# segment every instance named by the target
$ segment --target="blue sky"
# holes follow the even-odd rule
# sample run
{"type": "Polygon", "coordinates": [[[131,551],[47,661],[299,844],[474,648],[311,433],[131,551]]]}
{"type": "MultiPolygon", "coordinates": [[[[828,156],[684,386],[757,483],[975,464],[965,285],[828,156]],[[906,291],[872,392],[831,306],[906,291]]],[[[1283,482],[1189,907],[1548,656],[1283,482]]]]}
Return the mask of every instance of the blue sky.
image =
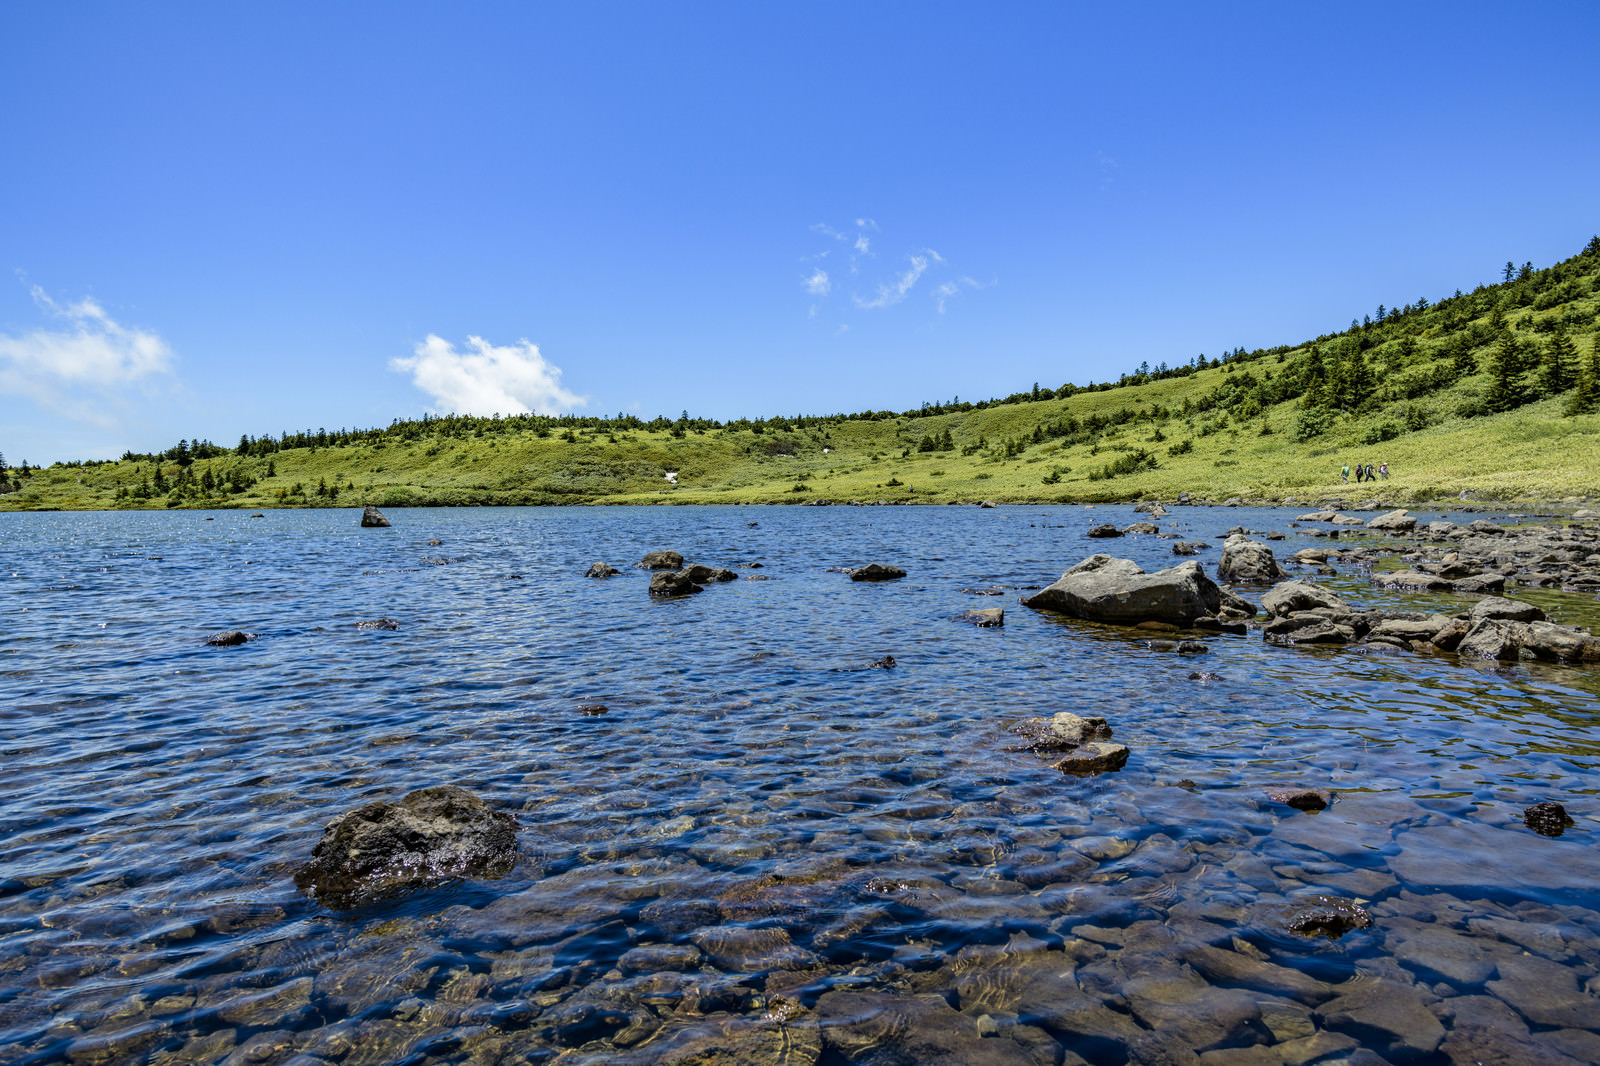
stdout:
{"type": "Polygon", "coordinates": [[[735,417],[899,407],[1112,377],[1138,365],[1301,340],[1375,310],[1495,280],[1506,260],[1544,265],[1577,252],[1600,227],[1600,3],[1539,4],[305,4],[0,4],[0,450],[11,464],[94,457],[302,428],[381,425],[430,410],[544,410],[735,417]]]}

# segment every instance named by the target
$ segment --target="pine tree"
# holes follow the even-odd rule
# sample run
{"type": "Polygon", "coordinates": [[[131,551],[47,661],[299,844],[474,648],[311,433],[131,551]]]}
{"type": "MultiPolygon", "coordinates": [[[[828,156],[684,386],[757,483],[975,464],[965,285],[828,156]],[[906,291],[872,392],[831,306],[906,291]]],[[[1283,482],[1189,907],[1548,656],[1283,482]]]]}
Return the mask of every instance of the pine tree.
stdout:
{"type": "Polygon", "coordinates": [[[1527,391],[1523,379],[1526,368],[1522,349],[1514,335],[1507,331],[1502,334],[1490,359],[1489,370],[1491,378],[1489,391],[1485,401],[1490,410],[1496,412],[1508,411],[1528,401],[1527,391]]]}
{"type": "Polygon", "coordinates": [[[1509,283],[1515,275],[1516,267],[1512,261],[1507,261],[1503,271],[1503,281],[1509,283]]]}
{"type": "Polygon", "coordinates": [[[1567,416],[1588,413],[1600,406],[1600,338],[1597,338],[1586,361],[1577,375],[1576,384],[1563,412],[1567,416]]]}
{"type": "Polygon", "coordinates": [[[1457,380],[1477,372],[1477,363],[1472,351],[1472,346],[1464,334],[1458,334],[1452,345],[1451,354],[1452,371],[1457,380]]]}
{"type": "Polygon", "coordinates": [[[1558,326],[1547,343],[1540,367],[1540,392],[1545,395],[1556,395],[1574,386],[1576,348],[1564,330],[1558,326]]]}

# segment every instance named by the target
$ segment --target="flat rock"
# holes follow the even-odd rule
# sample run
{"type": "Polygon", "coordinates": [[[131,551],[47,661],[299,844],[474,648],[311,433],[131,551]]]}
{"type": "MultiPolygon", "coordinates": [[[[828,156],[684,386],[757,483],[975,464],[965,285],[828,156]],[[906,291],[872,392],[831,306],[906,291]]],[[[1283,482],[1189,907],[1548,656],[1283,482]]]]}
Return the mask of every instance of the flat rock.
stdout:
{"type": "Polygon", "coordinates": [[[1054,764],[1053,768],[1064,773],[1095,773],[1119,770],[1124,766],[1129,756],[1129,751],[1124,745],[1110,741],[1090,741],[1068,753],[1064,758],[1054,764]]]}
{"type": "Polygon", "coordinates": [[[1393,532],[1408,532],[1414,530],[1418,520],[1403,509],[1397,509],[1371,519],[1365,523],[1366,528],[1377,530],[1393,532]]]}
{"type": "Polygon", "coordinates": [[[1353,1036],[1395,1058],[1414,1058],[1432,1054],[1444,1039],[1445,1033],[1442,1025],[1415,989],[1393,980],[1368,978],[1357,984],[1354,989],[1322,1005],[1314,1014],[1322,1027],[1353,1036]]]}
{"type": "Polygon", "coordinates": [[[1023,739],[1022,749],[1035,752],[1067,752],[1093,740],[1110,740],[1112,732],[1104,717],[1082,717],[1070,712],[1059,712],[1049,719],[1037,718],[1029,719],[1012,728],[1012,732],[1023,739]]]}
{"type": "Polygon", "coordinates": [[[958,620],[982,627],[1000,627],[1004,625],[1004,608],[992,608],[968,610],[957,616],[958,620]]]}

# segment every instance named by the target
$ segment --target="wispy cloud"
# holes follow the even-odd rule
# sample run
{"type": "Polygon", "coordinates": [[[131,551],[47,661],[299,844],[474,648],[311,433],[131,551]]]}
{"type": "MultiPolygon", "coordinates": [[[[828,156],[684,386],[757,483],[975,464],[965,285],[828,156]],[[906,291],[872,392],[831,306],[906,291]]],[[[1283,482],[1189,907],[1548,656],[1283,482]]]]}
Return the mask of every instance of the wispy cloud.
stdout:
{"type": "Polygon", "coordinates": [[[997,282],[993,279],[987,283],[977,281],[969,276],[963,275],[954,280],[943,282],[932,291],[936,300],[938,313],[942,314],[946,313],[946,304],[949,299],[959,294],[964,289],[982,290],[989,287],[997,282]]]}
{"type": "Polygon", "coordinates": [[[881,309],[901,303],[927,270],[930,262],[929,254],[936,260],[938,255],[930,251],[928,255],[913,255],[908,258],[909,266],[891,282],[879,284],[876,295],[869,299],[854,294],[853,299],[857,307],[863,309],[881,309]]]}
{"type": "Polygon", "coordinates": [[[37,285],[29,287],[34,303],[50,318],[63,322],[63,328],[37,330],[19,335],[0,334],[0,394],[22,395],[68,417],[108,427],[116,423],[107,409],[108,403],[124,406],[123,390],[132,385],[148,383],[172,372],[174,357],[171,347],[154,331],[118,324],[95,299],[87,297],[74,303],[59,304],[37,285]]]}
{"type": "Polygon", "coordinates": [[[840,241],[844,241],[847,239],[845,234],[822,222],[818,222],[810,226],[811,231],[834,239],[840,241]]]}
{"type": "Polygon", "coordinates": [[[831,290],[831,283],[826,272],[818,267],[811,276],[803,281],[806,290],[812,295],[818,297],[826,297],[831,290]]]}
{"type": "Polygon", "coordinates": [[[474,415],[555,414],[587,405],[588,399],[573,393],[561,386],[562,370],[547,361],[536,346],[524,339],[511,346],[494,346],[478,336],[468,336],[468,352],[458,352],[451,343],[431,333],[416,346],[412,357],[391,359],[390,370],[411,373],[413,384],[432,397],[439,411],[474,415]]]}

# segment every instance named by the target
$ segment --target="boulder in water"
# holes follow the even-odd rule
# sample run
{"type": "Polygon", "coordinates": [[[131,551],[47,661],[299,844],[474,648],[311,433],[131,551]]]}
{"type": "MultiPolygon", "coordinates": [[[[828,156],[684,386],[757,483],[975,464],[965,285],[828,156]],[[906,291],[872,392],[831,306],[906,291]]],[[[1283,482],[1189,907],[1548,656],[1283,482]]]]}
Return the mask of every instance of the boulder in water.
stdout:
{"type": "Polygon", "coordinates": [[[309,895],[333,907],[351,907],[368,900],[386,898],[421,885],[471,874],[497,875],[508,871],[516,860],[516,820],[511,814],[494,810],[486,802],[460,787],[445,785],[413,791],[400,800],[370,803],[329,822],[309,861],[295,875],[296,884],[309,895]]]}
{"type": "Polygon", "coordinates": [[[1296,908],[1289,916],[1286,923],[1290,931],[1306,936],[1325,936],[1331,939],[1337,939],[1352,929],[1364,929],[1372,927],[1372,918],[1365,908],[1352,900],[1318,894],[1296,908]]]}
{"type": "Polygon", "coordinates": [[[249,633],[237,630],[214,633],[207,637],[204,642],[206,645],[220,647],[229,647],[241,645],[256,638],[256,634],[249,633]]]}
{"type": "Polygon", "coordinates": [[[597,561],[590,567],[585,576],[592,578],[606,578],[618,574],[620,571],[606,563],[597,561]]]}
{"type": "Polygon", "coordinates": [[[1248,584],[1272,584],[1288,576],[1277,562],[1271,549],[1266,545],[1245,535],[1235,534],[1228,537],[1224,544],[1222,556],[1217,568],[1219,579],[1248,584]]]}
{"type": "Polygon", "coordinates": [[[680,552],[668,550],[663,551],[653,551],[646,554],[635,567],[650,570],[680,570],[683,566],[683,558],[680,552]]]}
{"type": "Polygon", "coordinates": [[[1404,509],[1397,509],[1371,519],[1365,523],[1366,528],[1383,531],[1396,532],[1409,532],[1415,530],[1418,520],[1404,509]]]}
{"type": "Polygon", "coordinates": [[[906,576],[906,572],[902,569],[894,566],[874,563],[850,570],[849,574],[852,581],[881,581],[897,579],[906,576]]]}
{"type": "Polygon", "coordinates": [[[725,582],[735,580],[738,576],[730,570],[715,568],[699,564],[693,564],[685,568],[682,572],[689,580],[701,585],[716,582],[725,582]]]}
{"type": "Polygon", "coordinates": [[[704,590],[689,578],[685,572],[668,571],[655,573],[650,580],[649,595],[658,598],[670,598],[698,593],[704,590]]]}
{"type": "Polygon", "coordinates": [[[969,623],[981,627],[1000,627],[1004,625],[1004,609],[996,607],[968,610],[957,616],[957,620],[969,623]]]}
{"type": "Polygon", "coordinates": [[[1524,811],[1524,824],[1530,829],[1542,835],[1553,837],[1561,836],[1565,830],[1575,824],[1563,805],[1553,801],[1544,801],[1533,805],[1524,811]]]}
{"type": "Polygon", "coordinates": [[[1123,532],[1114,525],[1108,523],[1096,526],[1088,530],[1086,536],[1093,538],[1111,538],[1124,536],[1123,532]]]}
{"type": "Polygon", "coordinates": [[[1052,610],[1088,620],[1124,624],[1158,621],[1186,624],[1201,616],[1214,616],[1222,605],[1221,590],[1205,575],[1198,562],[1189,561],[1148,575],[1134,561],[1097,554],[1080,562],[1049,587],[1021,600],[1025,607],[1052,610]]]}
{"type": "Polygon", "coordinates": [[[398,621],[386,617],[373,620],[363,621],[356,623],[356,628],[360,630],[386,630],[391,631],[400,629],[398,621]]]}
{"type": "Polygon", "coordinates": [[[390,522],[375,505],[365,505],[359,526],[366,528],[378,528],[391,526],[390,522]]]}

